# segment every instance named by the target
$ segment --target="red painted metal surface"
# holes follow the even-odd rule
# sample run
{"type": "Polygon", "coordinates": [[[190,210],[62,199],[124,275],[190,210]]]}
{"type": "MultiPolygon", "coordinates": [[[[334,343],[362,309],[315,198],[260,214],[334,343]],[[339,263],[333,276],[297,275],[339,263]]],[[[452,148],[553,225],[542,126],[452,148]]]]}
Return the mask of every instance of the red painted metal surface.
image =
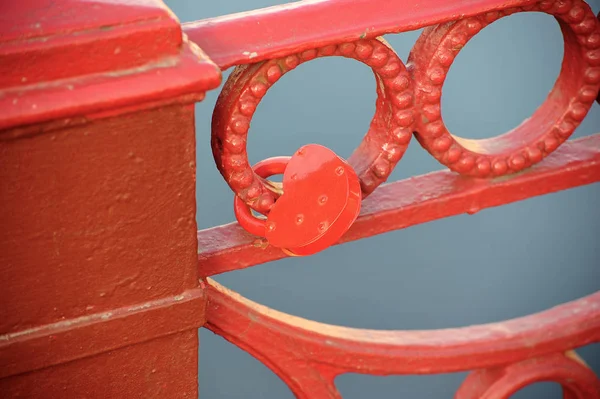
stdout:
{"type": "Polygon", "coordinates": [[[2,398],[151,398],[198,397],[198,328],[205,323],[206,292],[198,279],[195,209],[195,146],[194,103],[204,98],[204,92],[220,84],[220,70],[194,45],[183,38],[179,23],[159,0],[109,1],[53,1],[0,2],[0,222],[0,390],[2,398]]]}
{"type": "MultiPolygon", "coordinates": [[[[267,231],[266,222],[266,218],[262,217],[255,217],[252,213],[251,208],[246,204],[242,200],[239,196],[234,196],[234,213],[239,224],[247,231],[253,235],[266,238],[267,231]]],[[[291,157],[274,157],[259,162],[252,167],[257,176],[264,179],[276,175],[282,175],[285,171],[291,157]]],[[[278,197],[282,192],[282,185],[273,182],[269,182],[278,197]]]]}
{"type": "Polygon", "coordinates": [[[16,129],[0,132],[0,198],[1,242],[0,325],[0,391],[3,397],[47,398],[52,397],[106,397],[105,385],[116,398],[121,395],[163,398],[197,395],[197,328],[204,323],[206,295],[198,284],[196,253],[194,131],[193,104],[136,111],[120,116],[44,130],[47,126],[33,125],[25,136],[16,129]],[[179,355],[172,354],[173,348],[182,348],[179,355]],[[168,188],[163,186],[159,181],[169,181],[168,188]]]}
{"type": "Polygon", "coordinates": [[[377,106],[369,129],[360,145],[348,160],[360,179],[363,199],[365,198],[387,178],[404,153],[411,139],[413,130],[413,91],[410,78],[403,63],[383,39],[378,38],[311,49],[282,58],[237,67],[229,77],[219,97],[213,114],[212,133],[212,147],[217,166],[230,187],[245,203],[258,212],[267,213],[275,201],[275,196],[264,181],[253,173],[249,164],[246,149],[247,137],[252,117],[260,101],[271,87],[286,73],[303,63],[319,57],[338,56],[355,59],[371,67],[377,82],[377,106]]]}
{"type": "MultiPolygon", "coordinates": [[[[431,374],[497,367],[562,352],[600,340],[600,292],[527,317],[497,323],[459,328],[428,331],[381,331],[350,328],[319,323],[282,313],[253,302],[209,279],[209,301],[206,327],[250,353],[266,365],[286,383],[298,398],[341,398],[334,385],[334,377],[347,372],[382,375],[399,374],[431,374]]],[[[593,372],[587,370],[581,375],[582,366],[569,372],[547,373],[553,363],[534,360],[532,376],[517,375],[528,383],[545,380],[556,381],[590,394],[573,398],[600,399],[600,384],[593,372]],[[566,382],[574,372],[578,375],[575,380],[566,382]]],[[[517,378],[509,375],[499,382],[501,388],[484,386],[488,398],[505,398],[505,395],[493,396],[500,392],[511,391],[521,387],[517,378]]],[[[468,388],[477,389],[471,385],[482,382],[470,376],[456,398],[468,398],[468,388]]]]}
{"type": "Polygon", "coordinates": [[[213,61],[223,69],[236,65],[253,63],[267,59],[279,57],[313,48],[366,38],[372,38],[388,33],[400,33],[497,10],[534,3],[532,0],[482,0],[460,1],[424,0],[417,1],[409,0],[386,1],[382,0],[309,0],[288,3],[284,5],[219,17],[183,24],[184,32],[208,54],[213,61]]]}
{"type": "Polygon", "coordinates": [[[260,178],[267,178],[274,174],[283,174],[282,193],[273,206],[265,219],[259,219],[253,216],[249,207],[236,195],[234,202],[234,209],[237,220],[243,228],[252,234],[265,238],[270,245],[281,249],[293,256],[302,256],[311,255],[327,248],[337,241],[352,225],[359,213],[361,204],[360,182],[352,168],[332,151],[322,146],[313,144],[302,147],[291,157],[275,157],[260,162],[252,168],[260,178]]]}
{"type": "Polygon", "coordinates": [[[600,382],[592,370],[572,351],[562,353],[556,353],[544,356],[534,357],[515,363],[498,367],[475,370],[470,374],[459,389],[455,398],[460,399],[474,399],[509,398],[520,389],[530,384],[537,382],[553,381],[559,383],[563,388],[563,397],[569,399],[575,399],[598,398],[600,394],[600,382]]]}
{"type": "MultiPolygon", "coordinates": [[[[209,305],[206,327],[247,351],[269,367],[286,383],[298,398],[340,398],[334,383],[335,376],[348,372],[382,375],[397,374],[426,374],[473,370],[456,394],[455,398],[507,398],[518,389],[535,382],[555,381],[563,385],[571,398],[600,398],[600,382],[593,372],[584,365],[562,355],[565,351],[600,340],[600,292],[595,294],[528,317],[480,326],[428,331],[381,331],[354,329],[323,324],[281,313],[245,299],[208,278],[209,290],[209,305]]],[[[450,171],[440,171],[381,186],[364,204],[361,215],[341,243],[445,217],[463,213],[474,214],[483,209],[600,181],[600,133],[592,136],[567,142],[537,165],[515,176],[485,180],[460,176],[450,171]]],[[[279,259],[287,255],[280,250],[264,246],[260,240],[248,234],[236,223],[199,232],[199,272],[203,277],[279,259]]]]}
{"type": "Polygon", "coordinates": [[[299,64],[319,56],[337,55],[357,59],[373,68],[378,84],[377,110],[365,139],[349,161],[360,178],[362,193],[361,213],[338,244],[462,213],[476,214],[479,210],[600,181],[600,134],[568,141],[600,92],[600,22],[582,0],[479,0],[456,2],[437,0],[312,0],[186,24],[182,27],[159,0],[36,1],[0,3],[0,198],[1,242],[0,325],[0,390],[4,397],[197,397],[197,327],[203,325],[252,354],[279,375],[299,398],[339,398],[334,377],[349,372],[380,375],[472,371],[454,396],[460,399],[503,398],[536,381],[555,381],[562,385],[565,398],[600,399],[600,380],[572,350],[600,340],[600,292],[527,317],[484,325],[428,331],[376,331],[333,326],[284,314],[250,301],[211,280],[210,276],[282,258],[291,254],[268,244],[268,240],[248,233],[236,223],[195,232],[195,153],[193,104],[221,83],[220,69],[237,66],[221,93],[213,118],[213,148],[218,168],[236,194],[238,210],[270,211],[283,196],[259,175],[284,172],[286,157],[253,174],[245,153],[248,130],[258,102],[279,78],[299,64]],[[557,17],[565,40],[565,55],[559,79],[544,103],[525,124],[500,137],[484,140],[466,140],[448,132],[441,119],[439,103],[445,76],[454,58],[471,37],[497,18],[523,11],[540,11],[557,17]],[[405,152],[413,132],[420,145],[448,169],[382,185],[405,152]],[[405,66],[392,49],[376,36],[425,27],[405,66]]]}
{"type": "MultiPolygon", "coordinates": [[[[269,88],[287,72],[303,62],[322,56],[343,56],[364,62],[373,69],[377,83],[376,111],[369,130],[357,150],[351,155],[349,162],[358,173],[364,198],[385,181],[406,150],[413,132],[422,146],[441,163],[456,172],[477,177],[496,177],[518,172],[540,161],[569,137],[587,114],[600,88],[600,41],[598,21],[587,4],[577,0],[573,2],[525,1],[518,7],[496,10],[426,28],[409,55],[408,70],[391,48],[380,38],[338,43],[252,64],[237,66],[224,86],[213,112],[212,137],[212,150],[218,169],[234,193],[251,208],[266,215],[277,206],[277,194],[270,183],[254,173],[249,165],[246,150],[247,137],[252,117],[258,104],[269,88]],[[484,27],[500,18],[519,12],[544,12],[556,17],[562,29],[565,42],[565,51],[561,73],[546,100],[526,122],[509,132],[493,138],[481,140],[469,140],[451,135],[442,121],[441,112],[442,87],[452,62],[464,45],[484,27]]],[[[283,247],[273,242],[273,246],[283,247]]]]}
{"type": "MultiPolygon", "coordinates": [[[[566,142],[553,153],[538,164],[514,176],[491,179],[475,179],[462,176],[447,170],[443,170],[383,185],[362,203],[361,213],[346,235],[342,237],[339,243],[352,241],[434,220],[461,214],[474,214],[481,210],[600,181],[600,133],[591,136],[566,142]]],[[[201,276],[211,276],[234,270],[245,268],[287,257],[280,249],[268,246],[266,241],[248,233],[236,222],[203,230],[198,232],[199,252],[199,272],[201,276]]]]}
{"type": "Polygon", "coordinates": [[[67,118],[92,119],[135,110],[137,104],[154,102],[163,105],[182,96],[189,96],[187,101],[201,101],[206,90],[217,88],[222,78],[216,65],[195,45],[182,38],[180,25],[161,1],[132,1],[122,4],[109,0],[92,2],[72,0],[58,2],[47,0],[33,0],[24,2],[0,2],[0,91],[0,130],[67,118]]]}
{"type": "Polygon", "coordinates": [[[416,85],[415,93],[417,106],[421,115],[416,124],[416,138],[437,160],[454,171],[479,177],[499,176],[520,171],[529,166],[538,162],[568,138],[585,117],[594,101],[600,84],[600,38],[597,20],[589,7],[581,1],[558,2],[542,1],[519,7],[515,7],[443,24],[425,29],[410,54],[408,63],[416,85]],[[561,72],[552,90],[545,101],[530,118],[511,131],[499,136],[483,140],[469,140],[452,135],[444,125],[441,115],[441,99],[442,87],[453,61],[464,45],[487,25],[502,17],[525,11],[547,13],[556,17],[562,30],[565,45],[561,72]]]}
{"type": "MultiPolygon", "coordinates": [[[[222,69],[237,65],[224,87],[213,114],[213,153],[219,170],[236,195],[237,209],[245,204],[266,215],[280,200],[266,181],[252,173],[245,152],[250,121],[257,104],[272,84],[299,62],[321,55],[353,55],[358,61],[375,57],[378,92],[377,111],[365,140],[349,160],[361,178],[363,194],[374,193],[364,200],[360,216],[338,244],[462,213],[476,214],[479,210],[600,181],[600,134],[572,141],[566,141],[588,113],[600,89],[600,23],[584,1],[478,1],[453,4],[438,1],[414,2],[339,2],[334,0],[297,3],[183,25],[186,33],[200,44],[222,69]],[[486,140],[466,140],[448,132],[441,117],[440,99],[446,75],[460,49],[485,26],[504,16],[533,10],[556,16],[563,32],[565,51],[561,73],[547,99],[531,117],[511,132],[486,140]],[[381,186],[406,149],[413,131],[419,144],[448,169],[381,186]],[[426,27],[409,56],[406,71],[401,61],[393,57],[393,69],[388,62],[390,53],[375,56],[373,36],[400,31],[426,27]],[[403,140],[381,140],[400,127],[407,132],[403,140]],[[396,107],[389,117],[378,117],[386,99],[396,107]],[[401,145],[391,158],[385,150],[401,145]]],[[[249,301],[207,277],[283,258],[291,254],[269,243],[264,234],[251,235],[236,223],[199,231],[199,272],[209,286],[209,304],[206,327],[255,356],[281,378],[298,398],[339,398],[334,377],[349,372],[380,375],[399,374],[425,374],[473,370],[456,393],[455,398],[507,398],[525,386],[540,381],[554,381],[562,385],[565,398],[600,398],[600,380],[571,350],[600,340],[600,293],[534,315],[489,325],[430,331],[373,331],[327,325],[284,314],[249,301]]]]}

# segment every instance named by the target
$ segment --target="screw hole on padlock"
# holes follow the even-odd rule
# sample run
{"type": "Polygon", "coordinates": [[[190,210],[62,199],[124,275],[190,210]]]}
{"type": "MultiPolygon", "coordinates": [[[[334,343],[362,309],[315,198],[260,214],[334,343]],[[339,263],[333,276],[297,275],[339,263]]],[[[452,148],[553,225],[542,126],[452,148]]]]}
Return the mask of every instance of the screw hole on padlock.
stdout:
{"type": "Polygon", "coordinates": [[[318,204],[321,205],[321,206],[326,204],[328,199],[328,196],[326,195],[321,195],[318,200],[318,204]]]}
{"type": "Polygon", "coordinates": [[[312,144],[301,148],[291,157],[271,158],[260,162],[253,167],[257,175],[264,179],[277,174],[283,174],[282,183],[276,183],[266,180],[267,185],[281,193],[265,217],[256,217],[248,205],[236,196],[234,203],[234,211],[239,224],[252,234],[267,238],[270,245],[280,248],[288,255],[303,256],[314,254],[334,244],[348,229],[357,217],[360,210],[361,193],[359,180],[352,168],[332,151],[320,145],[312,144]]]}

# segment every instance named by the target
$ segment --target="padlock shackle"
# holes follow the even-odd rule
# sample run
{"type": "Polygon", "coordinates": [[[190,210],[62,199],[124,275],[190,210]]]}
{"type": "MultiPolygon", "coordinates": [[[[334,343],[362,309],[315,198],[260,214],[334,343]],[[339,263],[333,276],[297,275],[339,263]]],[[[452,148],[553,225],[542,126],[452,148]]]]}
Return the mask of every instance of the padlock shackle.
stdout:
{"type": "MultiPolygon", "coordinates": [[[[248,205],[244,203],[242,199],[237,194],[234,198],[234,214],[239,223],[245,230],[254,235],[265,238],[266,234],[266,220],[253,216],[248,205]]],[[[252,167],[253,171],[262,178],[267,178],[274,175],[283,174],[288,163],[291,158],[287,156],[280,156],[266,159],[259,162],[252,167]]]]}

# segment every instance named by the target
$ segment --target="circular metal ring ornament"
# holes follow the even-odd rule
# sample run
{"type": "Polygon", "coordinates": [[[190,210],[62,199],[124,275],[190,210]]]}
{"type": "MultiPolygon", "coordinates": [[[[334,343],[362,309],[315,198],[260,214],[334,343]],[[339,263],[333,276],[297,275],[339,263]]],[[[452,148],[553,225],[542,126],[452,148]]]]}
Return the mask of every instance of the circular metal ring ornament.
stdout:
{"type": "Polygon", "coordinates": [[[600,23],[587,4],[580,0],[566,1],[529,1],[524,6],[486,13],[478,16],[445,23],[425,29],[412,50],[407,65],[415,82],[415,105],[420,114],[417,118],[415,135],[420,144],[441,163],[456,172],[477,177],[500,176],[517,172],[538,162],[551,153],[570,136],[585,117],[598,95],[600,84],[600,23]],[[528,120],[505,134],[487,139],[475,140],[461,138],[450,133],[444,123],[441,114],[441,102],[442,88],[450,67],[459,52],[471,38],[489,24],[502,17],[524,11],[536,11],[551,14],[558,20],[564,39],[564,58],[559,76],[552,90],[545,101],[528,120]]]}
{"type": "Polygon", "coordinates": [[[308,50],[281,58],[236,67],[225,84],[216,104],[212,121],[212,148],[217,167],[229,186],[243,202],[259,213],[267,214],[277,198],[277,193],[272,190],[272,185],[252,171],[246,151],[248,129],[257,106],[266,93],[283,75],[305,62],[319,57],[332,56],[341,56],[358,60],[371,67],[375,75],[377,86],[376,110],[369,129],[361,143],[348,160],[360,179],[362,196],[366,197],[387,178],[406,150],[414,131],[413,90],[411,80],[405,66],[390,46],[381,38],[332,45],[308,50]]]}

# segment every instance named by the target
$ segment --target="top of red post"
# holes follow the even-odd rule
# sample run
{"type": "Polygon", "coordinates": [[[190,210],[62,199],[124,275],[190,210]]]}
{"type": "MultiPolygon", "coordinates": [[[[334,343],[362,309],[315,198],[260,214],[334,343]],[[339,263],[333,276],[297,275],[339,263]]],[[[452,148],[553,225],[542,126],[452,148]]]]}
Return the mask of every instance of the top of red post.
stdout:
{"type": "Polygon", "coordinates": [[[195,100],[200,100],[205,91],[217,87],[221,79],[220,71],[197,46],[189,42],[183,34],[178,20],[160,0],[64,0],[59,2],[48,0],[28,0],[0,3],[0,130],[18,125],[44,122],[52,119],[90,114],[178,96],[196,94],[195,100]]]}

